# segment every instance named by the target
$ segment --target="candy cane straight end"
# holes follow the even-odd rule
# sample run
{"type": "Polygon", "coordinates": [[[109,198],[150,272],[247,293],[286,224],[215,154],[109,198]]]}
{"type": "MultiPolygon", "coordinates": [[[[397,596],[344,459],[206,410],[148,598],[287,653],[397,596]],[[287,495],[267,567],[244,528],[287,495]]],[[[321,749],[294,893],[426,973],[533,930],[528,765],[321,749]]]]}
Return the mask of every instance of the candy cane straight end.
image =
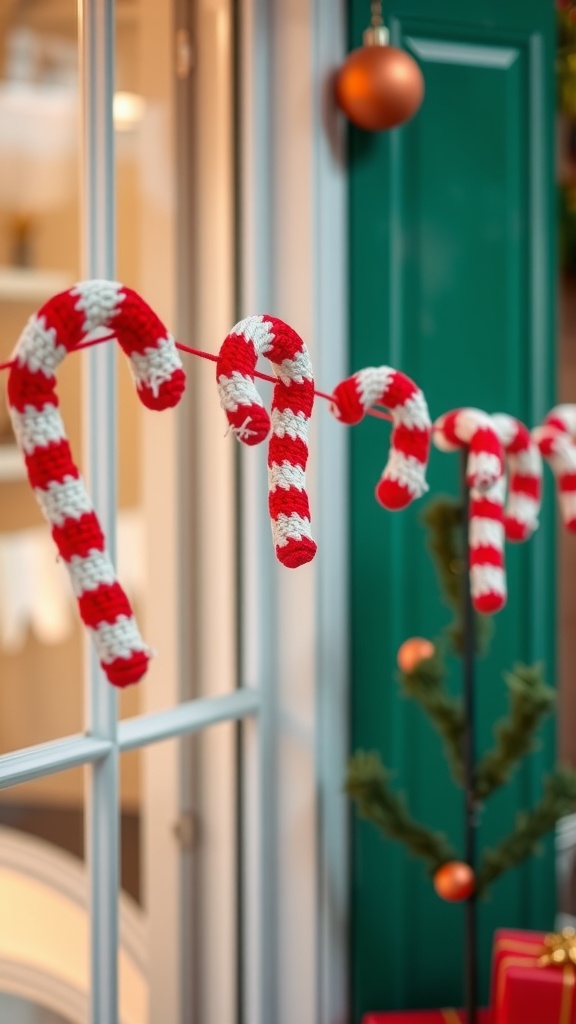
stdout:
{"type": "Polygon", "coordinates": [[[317,545],[312,539],[303,537],[300,541],[290,541],[283,547],[276,546],[276,555],[281,564],[288,568],[297,568],[313,560],[317,550],[317,545]]]}
{"type": "Polygon", "coordinates": [[[384,479],[379,482],[375,489],[376,498],[380,505],[386,509],[392,511],[401,510],[408,506],[413,500],[414,494],[409,491],[407,487],[397,481],[384,479]]]}
{"type": "Polygon", "coordinates": [[[526,541],[531,535],[532,531],[516,519],[505,515],[504,522],[506,539],[514,543],[518,543],[526,541]]]}
{"type": "Polygon", "coordinates": [[[477,596],[473,599],[473,604],[476,611],[482,614],[490,615],[496,613],[502,609],[506,603],[506,599],[500,595],[495,593],[488,593],[483,595],[477,596]]]}
{"type": "Polygon", "coordinates": [[[119,688],[124,688],[130,685],[137,683],[147,672],[150,660],[150,656],[145,652],[139,652],[128,658],[120,658],[113,662],[102,666],[106,676],[111,684],[119,688]]]}

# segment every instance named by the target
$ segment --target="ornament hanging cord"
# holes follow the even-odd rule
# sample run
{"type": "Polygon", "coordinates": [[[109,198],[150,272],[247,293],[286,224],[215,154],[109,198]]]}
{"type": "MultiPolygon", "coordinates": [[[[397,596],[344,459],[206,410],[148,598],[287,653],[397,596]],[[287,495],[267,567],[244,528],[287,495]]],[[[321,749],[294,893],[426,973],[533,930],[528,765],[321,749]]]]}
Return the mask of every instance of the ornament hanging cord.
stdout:
{"type": "MultiPolygon", "coordinates": [[[[176,342],[176,348],[187,353],[210,361],[217,362],[218,357],[214,354],[192,347],[180,342],[176,342]]],[[[114,340],[116,336],[112,333],[98,338],[84,341],[75,346],[75,351],[89,348],[108,341],[114,340]]],[[[378,408],[367,409],[367,414],[377,418],[392,422],[394,417],[378,408]]],[[[334,395],[315,389],[314,394],[319,397],[337,405],[334,395]]],[[[277,383],[277,378],[258,371],[254,371],[254,376],[274,384],[277,383]]],[[[10,369],[16,361],[11,360],[0,364],[0,371],[10,369]]]]}
{"type": "Polygon", "coordinates": [[[381,0],[372,0],[371,5],[371,26],[374,28],[378,28],[383,25],[383,17],[381,0]]]}
{"type": "Polygon", "coordinates": [[[365,46],[387,46],[389,42],[389,32],[384,24],[382,6],[381,0],[371,0],[370,8],[371,10],[370,25],[365,31],[363,35],[363,41],[365,46]]]}

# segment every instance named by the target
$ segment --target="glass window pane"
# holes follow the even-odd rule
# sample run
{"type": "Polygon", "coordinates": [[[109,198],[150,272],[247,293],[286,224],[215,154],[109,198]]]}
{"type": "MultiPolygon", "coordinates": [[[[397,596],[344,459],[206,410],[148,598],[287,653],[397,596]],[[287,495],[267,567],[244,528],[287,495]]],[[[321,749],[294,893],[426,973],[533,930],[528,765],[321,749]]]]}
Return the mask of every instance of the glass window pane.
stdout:
{"type": "Polygon", "coordinates": [[[196,814],[197,840],[191,858],[195,899],[195,925],[193,945],[196,987],[195,996],[196,1019],[214,1024],[237,1024],[237,959],[239,952],[237,945],[238,894],[236,756],[237,726],[233,723],[225,723],[191,738],[192,768],[192,805],[196,814]]]}
{"type": "Polygon", "coordinates": [[[76,1024],[70,1018],[66,1018],[33,1000],[19,997],[0,992],[0,1020],[10,1024],[76,1024]]]}
{"type": "MultiPolygon", "coordinates": [[[[233,173],[231,0],[198,6],[195,45],[202,58],[189,78],[174,87],[174,40],[171,7],[147,0],[137,4],[119,5],[117,21],[117,85],[124,115],[116,121],[116,149],[119,277],[142,295],[178,339],[214,353],[233,323],[233,173]],[[182,150],[188,133],[202,139],[197,155],[182,150]],[[175,255],[184,250],[191,256],[186,282],[175,255]],[[176,132],[184,112],[176,109],[175,97],[186,105],[187,132],[176,132]]],[[[155,413],[139,407],[129,375],[121,373],[119,438],[120,524],[131,546],[122,583],[132,586],[141,633],[156,655],[137,695],[121,702],[121,717],[167,707],[192,697],[228,692],[236,687],[235,659],[234,438],[225,436],[227,426],[218,402],[213,365],[182,354],[188,385],[178,412],[155,413]]]]}
{"type": "Polygon", "coordinates": [[[0,790],[0,828],[23,833],[32,836],[65,852],[80,861],[84,859],[84,769],[78,768],[42,777],[21,785],[0,790]]]}
{"type": "MultiPolygon", "coordinates": [[[[78,277],[78,136],[77,12],[75,0],[62,0],[57,4],[12,4],[1,18],[0,49],[0,362],[8,359],[28,318],[53,294],[70,286],[78,277]]],[[[15,446],[6,406],[3,373],[0,389],[0,679],[0,748],[3,752],[81,730],[82,719],[81,648],[77,611],[65,571],[58,563],[53,543],[25,476],[23,461],[15,446]]],[[[65,360],[58,386],[62,412],[73,451],[80,452],[79,359],[65,360]]]]}
{"type": "Polygon", "coordinates": [[[120,763],[121,820],[121,888],[136,903],[141,906],[143,902],[142,887],[142,762],[143,754],[139,749],[122,755],[120,763]]]}
{"type": "Polygon", "coordinates": [[[139,1024],[152,1024],[156,1021],[198,1020],[206,1024],[237,1024],[237,900],[236,723],[223,723],[187,739],[156,744],[135,754],[122,755],[122,855],[124,898],[131,904],[136,920],[142,921],[145,940],[143,960],[146,965],[146,1016],[139,1018],[139,1024]]]}
{"type": "Polygon", "coordinates": [[[16,1024],[43,1024],[83,1020],[82,1014],[86,1012],[88,987],[88,953],[89,931],[86,870],[83,861],[83,831],[84,827],[82,769],[61,773],[2,791],[0,795],[0,1000],[0,1020],[16,1024]],[[18,997],[16,1004],[6,997],[18,997]]]}

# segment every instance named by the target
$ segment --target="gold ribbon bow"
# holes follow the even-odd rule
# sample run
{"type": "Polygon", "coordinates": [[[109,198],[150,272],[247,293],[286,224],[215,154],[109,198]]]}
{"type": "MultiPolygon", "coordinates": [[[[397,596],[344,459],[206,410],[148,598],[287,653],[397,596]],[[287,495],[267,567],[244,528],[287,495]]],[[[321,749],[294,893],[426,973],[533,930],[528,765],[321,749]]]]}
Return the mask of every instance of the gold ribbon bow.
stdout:
{"type": "Polygon", "coordinates": [[[551,933],[545,936],[544,943],[544,949],[538,960],[538,965],[543,967],[556,966],[576,966],[576,929],[568,927],[557,933],[551,933]]]}

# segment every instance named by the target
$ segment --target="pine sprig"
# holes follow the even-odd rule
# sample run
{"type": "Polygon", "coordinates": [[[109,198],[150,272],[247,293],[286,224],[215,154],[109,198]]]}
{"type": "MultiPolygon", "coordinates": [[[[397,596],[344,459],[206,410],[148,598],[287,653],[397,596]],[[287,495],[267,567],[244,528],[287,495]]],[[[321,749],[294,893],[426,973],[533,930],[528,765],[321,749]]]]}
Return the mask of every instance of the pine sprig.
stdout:
{"type": "Polygon", "coordinates": [[[475,781],[475,791],[477,799],[484,800],[496,789],[506,783],[520,759],[534,749],[534,735],[544,717],[552,711],[555,703],[555,691],[544,683],[541,665],[528,666],[518,663],[512,672],[504,674],[509,694],[510,707],[508,715],[495,725],[495,746],[483,756],[477,767],[475,781]]]}
{"type": "Polygon", "coordinates": [[[576,772],[568,768],[558,768],[544,780],[544,795],[538,804],[529,812],[517,815],[515,830],[494,848],[485,852],[477,876],[476,892],[480,896],[504,872],[516,866],[529,856],[537,851],[539,841],[555,826],[557,821],[566,814],[574,812],[576,805],[576,772]]]}
{"type": "Polygon", "coordinates": [[[459,540],[462,527],[462,508],[459,503],[448,497],[440,497],[429,502],[421,514],[421,519],[428,532],[428,545],[434,561],[437,574],[446,604],[458,615],[461,595],[462,550],[459,540]]]}
{"type": "Polygon", "coordinates": [[[572,119],[576,118],[576,25],[572,10],[565,10],[559,9],[557,13],[557,40],[556,63],[557,89],[557,102],[561,112],[572,119]]]}
{"type": "Polygon", "coordinates": [[[441,653],[436,645],[435,653],[431,658],[420,661],[411,673],[400,673],[400,684],[404,693],[418,702],[442,738],[448,763],[455,781],[462,786],[464,774],[462,751],[462,740],[464,729],[464,716],[461,702],[450,695],[445,686],[446,670],[441,653]]]}
{"type": "MultiPolygon", "coordinates": [[[[421,515],[421,519],[428,531],[428,546],[436,568],[437,577],[446,603],[453,613],[453,621],[445,628],[454,652],[458,655],[462,655],[464,643],[464,630],[462,618],[462,590],[464,583],[463,574],[465,570],[462,547],[462,530],[468,526],[463,523],[463,509],[460,503],[444,495],[428,503],[421,515]]],[[[482,654],[487,652],[492,632],[491,617],[474,613],[474,630],[476,653],[482,654]]]]}
{"type": "Polygon", "coordinates": [[[389,781],[391,776],[376,753],[358,752],[349,759],[345,791],[355,801],[359,815],[371,822],[387,836],[403,843],[413,855],[426,860],[433,872],[444,863],[456,859],[456,855],[446,837],[421,825],[412,818],[403,799],[392,790],[389,781]]]}

